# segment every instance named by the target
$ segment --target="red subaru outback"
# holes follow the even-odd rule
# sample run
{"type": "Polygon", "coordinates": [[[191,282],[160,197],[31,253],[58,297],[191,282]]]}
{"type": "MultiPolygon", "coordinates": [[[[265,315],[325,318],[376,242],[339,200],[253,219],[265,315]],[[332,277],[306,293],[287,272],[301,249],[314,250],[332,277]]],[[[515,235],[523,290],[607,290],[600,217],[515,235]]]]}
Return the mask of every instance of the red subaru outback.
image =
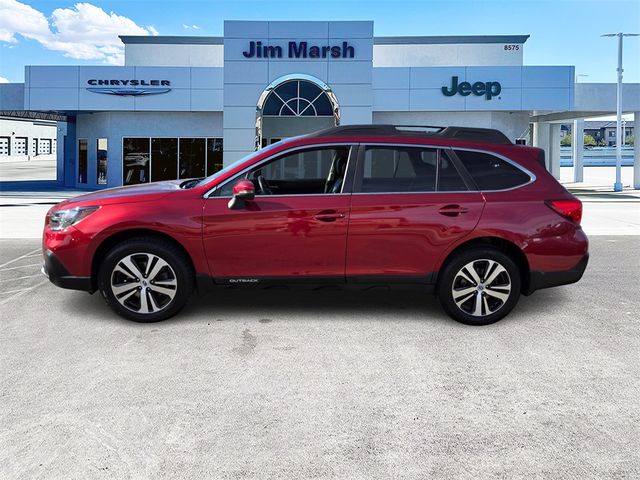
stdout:
{"type": "Polygon", "coordinates": [[[446,313],[462,323],[481,325],[498,321],[513,309],[521,294],[528,295],[538,289],[578,282],[588,262],[588,240],[580,226],[582,205],[546,171],[543,150],[514,144],[496,130],[451,127],[428,130],[381,125],[337,127],[285,140],[258,151],[207,178],[158,182],[90,193],[56,205],[48,213],[43,237],[44,271],[56,286],[93,292],[99,290],[110,307],[123,317],[142,322],[158,321],[174,315],[184,306],[194,289],[205,292],[215,285],[320,284],[420,284],[433,287],[446,313]]]}

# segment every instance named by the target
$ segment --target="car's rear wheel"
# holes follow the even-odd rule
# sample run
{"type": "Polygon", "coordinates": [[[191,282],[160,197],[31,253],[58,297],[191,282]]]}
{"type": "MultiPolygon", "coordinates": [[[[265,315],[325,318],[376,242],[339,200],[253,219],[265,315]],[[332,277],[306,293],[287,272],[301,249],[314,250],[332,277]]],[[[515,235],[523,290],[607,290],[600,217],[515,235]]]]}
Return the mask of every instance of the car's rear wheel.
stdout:
{"type": "Polygon", "coordinates": [[[153,322],[166,319],[178,313],[184,306],[193,290],[194,276],[190,262],[181,249],[170,242],[158,238],[142,237],[128,240],[114,247],[106,256],[102,262],[98,274],[98,284],[103,297],[112,310],[125,318],[139,322],[153,322]]]}
{"type": "Polygon", "coordinates": [[[521,275],[517,265],[510,256],[498,249],[484,247],[470,249],[456,254],[446,265],[439,278],[437,292],[440,302],[447,313],[457,321],[470,325],[485,325],[493,323],[505,317],[515,306],[519,298],[521,290],[521,275]]]}

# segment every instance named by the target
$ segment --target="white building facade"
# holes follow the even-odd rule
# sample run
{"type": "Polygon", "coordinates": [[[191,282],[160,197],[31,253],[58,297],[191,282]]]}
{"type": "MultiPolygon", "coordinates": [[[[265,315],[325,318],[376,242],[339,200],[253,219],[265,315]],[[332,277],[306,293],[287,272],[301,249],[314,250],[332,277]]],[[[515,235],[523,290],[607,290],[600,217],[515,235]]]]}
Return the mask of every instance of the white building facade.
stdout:
{"type": "MultiPolygon", "coordinates": [[[[373,37],[373,22],[315,22],[226,21],[223,37],[121,37],[125,45],[125,66],[26,66],[25,83],[0,86],[0,111],[17,110],[64,116],[65,122],[58,130],[58,180],[68,187],[92,189],[159,180],[205,176],[264,145],[288,137],[335,125],[382,123],[406,125],[450,125],[498,128],[513,140],[520,139],[546,149],[550,171],[559,175],[560,123],[592,113],[608,113],[615,110],[615,84],[575,84],[574,66],[523,66],[523,53],[528,36],[373,37]]],[[[637,84],[627,86],[626,111],[640,111],[640,90],[637,84]]]]}

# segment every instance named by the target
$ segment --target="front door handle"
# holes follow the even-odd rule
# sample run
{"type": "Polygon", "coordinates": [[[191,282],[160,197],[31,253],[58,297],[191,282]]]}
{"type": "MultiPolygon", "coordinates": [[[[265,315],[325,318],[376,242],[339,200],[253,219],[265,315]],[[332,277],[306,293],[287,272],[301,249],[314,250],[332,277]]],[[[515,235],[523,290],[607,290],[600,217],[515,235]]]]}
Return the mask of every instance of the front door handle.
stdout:
{"type": "Polygon", "coordinates": [[[337,220],[345,217],[345,215],[334,210],[323,210],[314,216],[315,219],[320,221],[327,222],[333,222],[337,220]]]}
{"type": "Polygon", "coordinates": [[[468,212],[468,209],[456,204],[448,205],[444,206],[439,209],[439,213],[443,215],[451,217],[455,217],[468,212]]]}

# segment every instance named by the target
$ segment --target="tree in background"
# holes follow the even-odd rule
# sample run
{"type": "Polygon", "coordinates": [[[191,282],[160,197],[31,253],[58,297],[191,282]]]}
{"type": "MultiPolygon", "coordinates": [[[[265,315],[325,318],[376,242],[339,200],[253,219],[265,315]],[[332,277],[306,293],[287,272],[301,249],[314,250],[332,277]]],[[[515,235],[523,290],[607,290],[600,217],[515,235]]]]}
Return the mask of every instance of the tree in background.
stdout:
{"type": "MultiPolygon", "coordinates": [[[[584,134],[584,146],[596,146],[598,145],[594,137],[588,134],[584,134]]],[[[561,146],[572,146],[572,134],[566,134],[561,140],[561,146]]],[[[631,137],[626,137],[632,139],[631,141],[633,142],[632,135],[631,137]]],[[[629,142],[629,140],[626,141],[629,142]]]]}
{"type": "Polygon", "coordinates": [[[634,145],[634,137],[636,136],[632,135],[631,135],[626,137],[625,142],[626,145],[634,145]]]}

